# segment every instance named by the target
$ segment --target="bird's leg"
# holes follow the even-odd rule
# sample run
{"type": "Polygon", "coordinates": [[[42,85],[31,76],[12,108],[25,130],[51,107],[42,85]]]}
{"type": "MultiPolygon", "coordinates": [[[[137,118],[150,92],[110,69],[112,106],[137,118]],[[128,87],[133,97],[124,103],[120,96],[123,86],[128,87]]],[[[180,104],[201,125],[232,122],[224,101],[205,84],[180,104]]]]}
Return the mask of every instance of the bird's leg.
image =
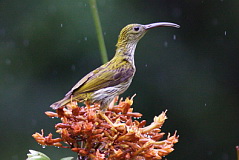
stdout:
{"type": "Polygon", "coordinates": [[[73,95],[71,95],[69,104],[70,104],[71,107],[74,107],[75,105],[74,101],[73,100],[73,95]]]}
{"type": "Polygon", "coordinates": [[[119,120],[121,119],[117,119],[116,122],[116,123],[113,123],[105,114],[105,111],[100,110],[99,113],[102,118],[106,120],[107,123],[111,125],[112,128],[111,129],[115,131],[116,132],[117,132],[116,128],[119,127],[125,127],[125,123],[118,123],[117,122],[121,121],[119,120]]]}
{"type": "Polygon", "coordinates": [[[109,123],[113,128],[114,125],[110,119],[105,115],[105,111],[100,110],[99,113],[101,117],[107,121],[107,123],[109,123]]]}
{"type": "Polygon", "coordinates": [[[116,96],[110,104],[109,103],[108,110],[112,110],[116,102],[118,101],[119,97],[120,96],[116,96]]]}
{"type": "Polygon", "coordinates": [[[73,95],[71,95],[71,99],[70,104],[72,105],[73,104],[74,106],[73,101],[73,95]]]}
{"type": "Polygon", "coordinates": [[[71,104],[73,101],[73,95],[71,95],[71,104]]]}
{"type": "Polygon", "coordinates": [[[85,101],[85,104],[88,110],[90,109],[90,105],[89,101],[85,101]]]}

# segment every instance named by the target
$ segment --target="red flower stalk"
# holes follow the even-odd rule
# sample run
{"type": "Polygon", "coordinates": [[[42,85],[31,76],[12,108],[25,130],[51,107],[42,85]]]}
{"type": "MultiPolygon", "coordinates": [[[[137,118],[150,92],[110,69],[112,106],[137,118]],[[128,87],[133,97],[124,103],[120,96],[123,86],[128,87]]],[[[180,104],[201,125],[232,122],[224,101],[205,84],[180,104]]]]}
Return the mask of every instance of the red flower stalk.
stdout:
{"type": "Polygon", "coordinates": [[[114,125],[113,127],[103,118],[97,113],[99,110],[99,105],[97,104],[80,107],[74,102],[71,103],[62,108],[59,108],[56,112],[45,112],[48,117],[59,117],[62,122],[55,125],[56,131],[62,137],[53,139],[51,133],[47,136],[44,137],[42,129],[42,134],[36,133],[32,135],[38,143],[42,145],[62,147],[65,148],[71,148],[72,152],[77,152],[79,160],[85,158],[98,160],[109,159],[107,160],[122,159],[144,159],[148,160],[155,159],[162,159],[162,157],[167,155],[173,151],[174,144],[178,142],[178,137],[175,132],[172,136],[168,135],[166,140],[162,140],[164,133],[162,133],[160,129],[167,118],[166,116],[166,112],[162,112],[159,116],[155,116],[154,121],[149,125],[145,127],[146,121],[144,120],[140,122],[137,120],[132,120],[132,118],[139,118],[143,115],[132,110],[131,106],[133,103],[133,99],[126,98],[125,102],[121,99],[117,105],[116,101],[110,105],[109,109],[105,113],[108,118],[114,125]],[[61,144],[65,142],[65,145],[61,144]]]}

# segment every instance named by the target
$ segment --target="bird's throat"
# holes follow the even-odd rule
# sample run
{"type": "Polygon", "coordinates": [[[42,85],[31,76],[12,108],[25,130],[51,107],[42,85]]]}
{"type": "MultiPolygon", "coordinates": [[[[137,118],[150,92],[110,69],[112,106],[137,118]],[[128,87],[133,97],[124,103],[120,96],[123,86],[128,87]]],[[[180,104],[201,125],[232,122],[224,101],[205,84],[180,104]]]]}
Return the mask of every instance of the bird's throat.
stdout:
{"type": "Polygon", "coordinates": [[[135,43],[131,44],[127,44],[118,46],[117,44],[117,47],[115,57],[116,58],[120,58],[124,59],[128,61],[134,65],[134,55],[137,44],[138,43],[135,43]]]}

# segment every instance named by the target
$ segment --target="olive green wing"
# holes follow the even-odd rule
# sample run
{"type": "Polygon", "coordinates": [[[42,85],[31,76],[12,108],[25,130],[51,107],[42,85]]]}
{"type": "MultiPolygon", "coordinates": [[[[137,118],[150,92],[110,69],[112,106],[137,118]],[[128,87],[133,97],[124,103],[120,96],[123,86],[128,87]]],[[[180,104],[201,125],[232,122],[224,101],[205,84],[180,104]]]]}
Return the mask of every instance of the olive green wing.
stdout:
{"type": "Polygon", "coordinates": [[[117,85],[121,83],[126,82],[134,75],[135,70],[133,66],[127,61],[123,61],[121,62],[116,64],[112,63],[109,63],[100,67],[93,71],[88,74],[84,77],[73,87],[71,91],[66,94],[79,94],[83,93],[92,92],[100,89],[117,85]]]}
{"type": "Polygon", "coordinates": [[[72,95],[73,91],[74,91],[79,88],[93,76],[94,74],[95,73],[91,72],[89,73],[85,76],[78,82],[77,83],[65,96],[66,97],[72,95]]]}

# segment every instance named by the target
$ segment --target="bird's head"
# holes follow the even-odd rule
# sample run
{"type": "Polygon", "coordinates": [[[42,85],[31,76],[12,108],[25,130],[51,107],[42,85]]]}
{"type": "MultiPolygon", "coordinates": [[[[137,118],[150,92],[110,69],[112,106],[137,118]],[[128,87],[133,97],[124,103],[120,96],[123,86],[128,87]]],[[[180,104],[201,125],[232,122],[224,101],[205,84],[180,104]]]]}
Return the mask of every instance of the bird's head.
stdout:
{"type": "Polygon", "coordinates": [[[139,24],[130,24],[124,27],[121,31],[119,36],[118,41],[116,46],[119,47],[123,45],[129,44],[136,45],[138,41],[142,38],[149,29],[157,27],[166,26],[179,28],[180,26],[176,24],[167,22],[156,22],[158,23],[153,23],[145,25],[139,24]]]}

